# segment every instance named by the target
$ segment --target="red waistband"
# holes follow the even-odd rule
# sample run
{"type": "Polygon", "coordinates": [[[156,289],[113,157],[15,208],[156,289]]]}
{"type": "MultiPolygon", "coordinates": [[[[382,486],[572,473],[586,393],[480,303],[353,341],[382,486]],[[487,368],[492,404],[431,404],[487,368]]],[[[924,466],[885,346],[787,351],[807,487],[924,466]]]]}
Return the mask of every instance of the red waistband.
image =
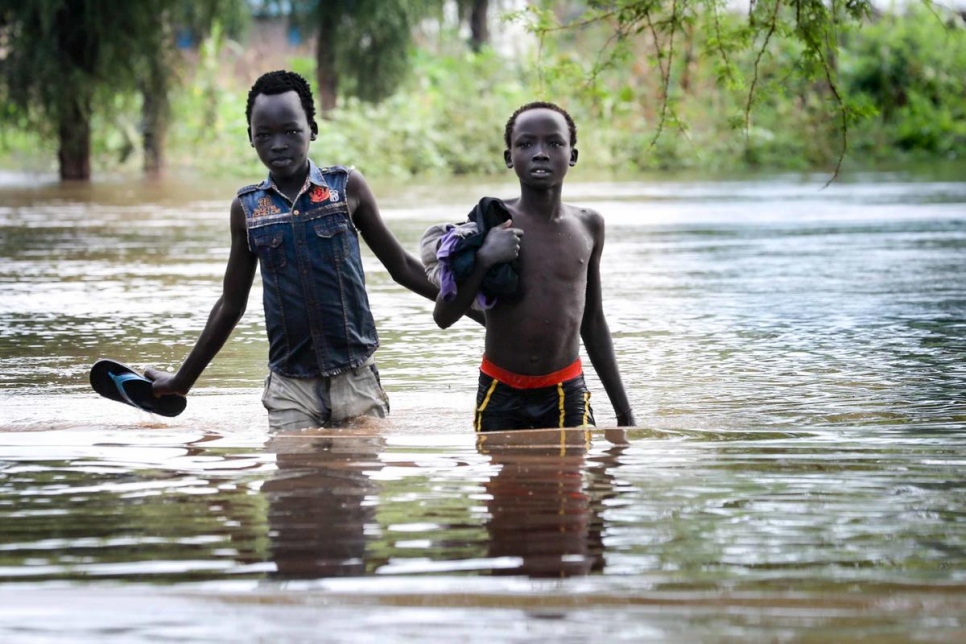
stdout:
{"type": "Polygon", "coordinates": [[[484,354],[480,370],[485,374],[505,384],[518,389],[533,389],[551,386],[574,379],[582,374],[582,365],[579,357],[570,365],[564,368],[546,375],[534,376],[516,374],[499,367],[488,360],[484,354]]]}

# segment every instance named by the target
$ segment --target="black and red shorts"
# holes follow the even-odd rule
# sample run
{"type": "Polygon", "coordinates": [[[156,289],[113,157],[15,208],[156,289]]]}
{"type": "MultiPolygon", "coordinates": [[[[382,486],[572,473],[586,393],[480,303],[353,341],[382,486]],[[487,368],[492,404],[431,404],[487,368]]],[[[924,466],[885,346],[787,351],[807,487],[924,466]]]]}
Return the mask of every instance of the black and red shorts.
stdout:
{"type": "Polygon", "coordinates": [[[477,432],[546,428],[595,426],[590,400],[590,393],[585,384],[580,358],[569,366],[553,373],[541,376],[527,376],[512,373],[494,365],[484,356],[479,380],[474,427],[477,432]]]}

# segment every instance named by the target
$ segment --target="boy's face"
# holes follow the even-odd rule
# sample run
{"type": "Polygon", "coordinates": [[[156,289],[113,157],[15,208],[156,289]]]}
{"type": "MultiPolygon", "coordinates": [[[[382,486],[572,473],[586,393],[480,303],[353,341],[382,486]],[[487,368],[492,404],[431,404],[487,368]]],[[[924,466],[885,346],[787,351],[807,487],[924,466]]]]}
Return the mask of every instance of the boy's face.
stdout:
{"type": "Polygon", "coordinates": [[[577,159],[577,150],[571,147],[569,130],[564,116],[558,112],[543,107],[524,111],[516,117],[510,140],[510,148],[504,152],[507,166],[513,168],[522,183],[534,187],[549,187],[560,184],[563,180],[569,168],[575,164],[577,159]]]}
{"type": "Polygon", "coordinates": [[[269,170],[274,179],[284,179],[296,176],[304,171],[308,158],[309,144],[315,137],[308,122],[298,94],[294,90],[280,94],[271,95],[259,94],[255,99],[252,109],[250,127],[253,145],[261,161],[269,170]]]}

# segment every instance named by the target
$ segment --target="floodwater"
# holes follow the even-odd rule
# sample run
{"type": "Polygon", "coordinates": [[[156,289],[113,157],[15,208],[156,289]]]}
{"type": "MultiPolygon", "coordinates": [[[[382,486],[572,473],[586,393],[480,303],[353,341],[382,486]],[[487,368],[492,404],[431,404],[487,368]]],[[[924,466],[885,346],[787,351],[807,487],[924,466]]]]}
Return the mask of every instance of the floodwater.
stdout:
{"type": "MultiPolygon", "coordinates": [[[[99,357],[173,369],[185,357],[218,295],[228,245],[227,206],[236,183],[108,181],[79,186],[0,175],[0,642],[294,641],[351,642],[650,642],[953,642],[966,640],[966,182],[947,176],[882,173],[848,176],[822,190],[826,176],[779,176],[726,181],[571,181],[564,198],[599,209],[608,221],[602,269],[605,306],[620,366],[639,424],[621,442],[607,398],[589,365],[588,380],[600,429],[497,434],[478,441],[470,426],[483,329],[468,320],[440,332],[431,319],[431,303],[399,288],[370,253],[365,259],[372,305],[383,344],[376,357],[392,404],[392,418],[339,429],[270,434],[260,400],[267,353],[257,280],[246,317],[174,419],[160,418],[98,397],[88,388],[87,369],[99,357]]],[[[376,187],[388,225],[411,251],[431,223],[460,220],[481,195],[513,196],[512,184],[376,187]]]]}

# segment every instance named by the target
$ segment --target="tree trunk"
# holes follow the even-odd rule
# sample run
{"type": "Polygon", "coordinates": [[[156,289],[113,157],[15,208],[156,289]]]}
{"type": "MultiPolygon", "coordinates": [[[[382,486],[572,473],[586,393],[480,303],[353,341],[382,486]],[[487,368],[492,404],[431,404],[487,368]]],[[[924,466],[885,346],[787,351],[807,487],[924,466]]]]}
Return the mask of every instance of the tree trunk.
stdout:
{"type": "Polygon", "coordinates": [[[683,92],[687,94],[691,94],[691,71],[695,61],[694,50],[694,26],[689,23],[684,27],[685,43],[685,47],[680,85],[683,92]]]}
{"type": "Polygon", "coordinates": [[[93,89],[90,85],[100,52],[99,44],[89,31],[83,28],[91,8],[88,2],[63,3],[53,16],[57,51],[68,85],[60,89],[59,107],[56,111],[59,144],[58,153],[61,180],[89,181],[91,177],[91,113],[93,89]]]}
{"type": "Polygon", "coordinates": [[[316,79],[320,98],[319,109],[323,118],[336,107],[338,95],[338,74],[336,70],[335,35],[337,25],[335,20],[323,18],[320,23],[316,48],[316,79]]]}
{"type": "Polygon", "coordinates": [[[485,45],[489,43],[490,37],[488,27],[488,0],[474,0],[472,6],[469,18],[471,37],[470,45],[474,52],[479,52],[485,45]]]}
{"type": "Polygon", "coordinates": [[[169,116],[169,101],[167,89],[167,77],[160,64],[152,64],[150,75],[142,85],[142,107],[143,149],[144,155],[143,168],[146,175],[156,177],[163,174],[165,166],[165,147],[169,116]]]}
{"type": "MultiPolygon", "coordinates": [[[[172,55],[168,48],[162,45],[149,60],[148,71],[145,78],[141,81],[142,107],[142,123],[143,169],[146,175],[157,178],[162,175],[166,166],[165,155],[166,139],[170,115],[170,103],[169,92],[173,70],[172,55]]],[[[159,17],[163,42],[173,42],[174,38],[168,14],[164,13],[159,17]]]]}
{"type": "Polygon", "coordinates": [[[60,115],[60,121],[58,125],[59,146],[58,153],[61,180],[89,181],[91,177],[90,155],[91,151],[91,133],[89,105],[85,106],[75,101],[71,101],[68,109],[60,115]]]}

